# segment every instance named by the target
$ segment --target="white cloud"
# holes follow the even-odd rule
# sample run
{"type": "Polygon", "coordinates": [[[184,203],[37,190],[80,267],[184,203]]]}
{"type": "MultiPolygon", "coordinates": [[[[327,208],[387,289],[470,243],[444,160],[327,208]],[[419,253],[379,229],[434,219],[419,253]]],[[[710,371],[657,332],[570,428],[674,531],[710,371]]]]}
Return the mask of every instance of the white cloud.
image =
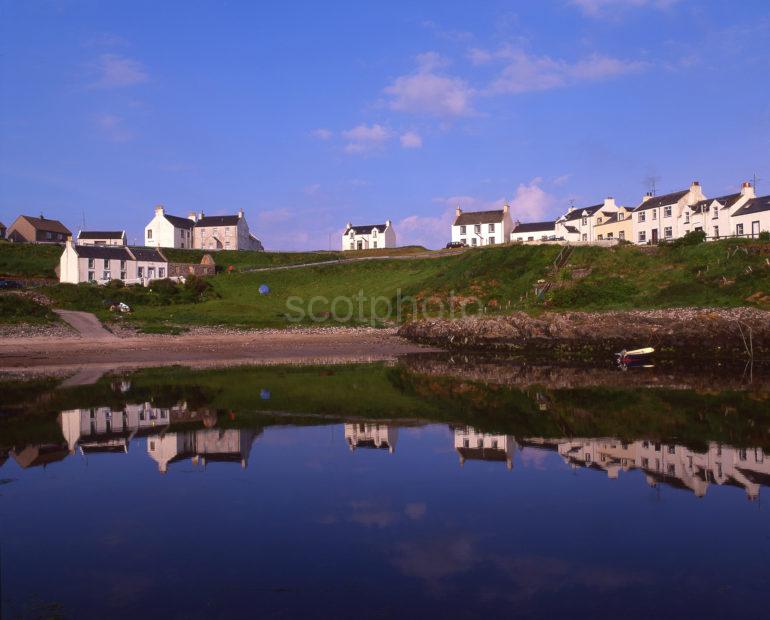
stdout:
{"type": "Polygon", "coordinates": [[[320,140],[327,141],[331,139],[334,135],[332,131],[328,129],[324,128],[317,128],[310,133],[315,138],[320,140]]]}
{"type": "Polygon", "coordinates": [[[391,134],[389,130],[383,126],[378,124],[367,125],[362,124],[350,129],[342,132],[342,136],[347,142],[344,148],[345,152],[353,154],[368,152],[380,147],[391,138],[391,134]]]}
{"type": "Polygon", "coordinates": [[[679,2],[679,0],[569,0],[569,4],[576,6],[586,15],[592,17],[601,17],[618,11],[635,8],[652,8],[662,10],[668,9],[679,2]]]}
{"type": "Polygon", "coordinates": [[[491,86],[490,93],[495,94],[507,93],[512,94],[547,90],[639,72],[647,68],[648,64],[640,61],[628,61],[596,54],[572,63],[559,59],[553,59],[547,56],[537,56],[528,54],[521,50],[509,50],[503,56],[499,54],[493,57],[507,59],[508,63],[491,86]]]}
{"type": "Polygon", "coordinates": [[[96,118],[96,123],[102,132],[110,141],[117,142],[128,142],[134,138],[134,133],[125,127],[124,119],[119,116],[111,114],[102,114],[96,118]]]}
{"type": "Polygon", "coordinates": [[[417,57],[418,66],[415,72],[396,78],[384,91],[389,98],[388,104],[391,109],[396,111],[445,117],[462,116],[472,113],[472,100],[475,91],[462,79],[437,73],[438,69],[446,66],[447,61],[435,52],[428,52],[417,57]]]}
{"type": "Polygon", "coordinates": [[[95,65],[96,80],[90,85],[94,88],[102,88],[106,89],[126,87],[148,81],[148,75],[140,62],[127,57],[115,54],[102,54],[95,65]]]}
{"type": "Polygon", "coordinates": [[[552,179],[552,184],[558,187],[560,187],[564,185],[568,182],[572,175],[571,173],[567,173],[556,177],[552,179]]]}
{"type": "Polygon", "coordinates": [[[555,205],[556,201],[554,197],[543,190],[539,185],[543,182],[539,177],[527,183],[521,183],[517,188],[516,193],[513,198],[509,203],[511,215],[512,219],[524,222],[531,221],[539,221],[543,219],[548,211],[555,205]]]}
{"type": "Polygon", "coordinates": [[[412,149],[416,149],[421,148],[423,144],[421,136],[417,133],[412,131],[408,131],[400,136],[400,140],[402,148],[412,149]]]}
{"type": "Polygon", "coordinates": [[[396,223],[395,228],[399,245],[419,245],[430,248],[441,248],[451,237],[451,225],[454,215],[454,209],[445,208],[441,214],[434,216],[411,215],[396,223]]]}

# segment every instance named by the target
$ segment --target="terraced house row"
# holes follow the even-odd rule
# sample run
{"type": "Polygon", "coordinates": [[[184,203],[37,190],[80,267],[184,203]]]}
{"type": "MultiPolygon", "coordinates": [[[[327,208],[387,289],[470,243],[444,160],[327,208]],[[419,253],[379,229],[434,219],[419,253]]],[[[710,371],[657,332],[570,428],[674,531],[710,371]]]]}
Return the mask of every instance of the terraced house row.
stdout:
{"type": "Polygon", "coordinates": [[[507,205],[500,210],[476,212],[464,212],[458,207],[452,227],[452,241],[470,246],[481,246],[509,242],[533,243],[548,242],[591,243],[598,244],[625,241],[641,244],[650,244],[677,239],[693,231],[703,231],[708,240],[730,237],[758,237],[760,233],[770,231],[770,196],[757,197],[750,182],[743,182],[739,192],[710,198],[705,195],[699,181],[694,181],[689,188],[657,196],[649,192],[636,207],[630,208],[617,204],[611,196],[597,204],[580,208],[571,207],[565,214],[555,220],[539,222],[513,222],[507,205]]]}

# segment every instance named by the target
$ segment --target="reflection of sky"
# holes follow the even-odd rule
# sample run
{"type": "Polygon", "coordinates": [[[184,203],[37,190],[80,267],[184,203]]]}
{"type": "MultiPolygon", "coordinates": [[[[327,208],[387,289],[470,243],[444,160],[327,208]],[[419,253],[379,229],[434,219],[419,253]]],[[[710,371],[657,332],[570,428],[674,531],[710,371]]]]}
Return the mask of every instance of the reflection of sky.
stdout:
{"type": "Polygon", "coordinates": [[[611,481],[604,472],[569,468],[556,453],[530,448],[516,453],[512,472],[499,462],[468,461],[460,468],[448,428],[399,429],[398,452],[347,449],[341,426],[269,428],[253,445],[247,470],[234,463],[212,463],[204,470],[180,461],[163,477],[147,454],[144,439],[132,443],[128,454],[76,455],[49,467],[23,470],[9,460],[1,472],[15,481],[0,487],[4,613],[32,600],[59,603],[74,617],[226,617],[277,613],[312,617],[441,613],[450,617],[541,615],[569,612],[586,617],[613,613],[642,617],[664,609],[665,615],[760,615],[770,583],[770,521],[758,502],[748,502],[742,489],[712,486],[705,499],[669,487],[649,488],[636,470],[611,481]]]}

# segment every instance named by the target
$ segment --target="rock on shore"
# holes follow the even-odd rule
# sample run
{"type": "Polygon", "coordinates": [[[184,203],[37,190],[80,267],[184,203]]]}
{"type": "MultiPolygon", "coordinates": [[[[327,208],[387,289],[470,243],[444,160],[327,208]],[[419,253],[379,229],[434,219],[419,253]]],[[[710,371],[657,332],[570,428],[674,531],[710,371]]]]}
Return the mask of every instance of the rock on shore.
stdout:
{"type": "Polygon", "coordinates": [[[748,358],[752,346],[755,360],[770,354],[770,312],[750,308],[712,309],[680,309],[640,311],[546,313],[536,317],[523,313],[491,317],[466,317],[456,320],[428,319],[405,324],[398,334],[415,342],[453,349],[512,351],[527,353],[578,355],[603,355],[626,348],[653,346],[661,353],[674,357],[704,355],[712,357],[748,358]]]}

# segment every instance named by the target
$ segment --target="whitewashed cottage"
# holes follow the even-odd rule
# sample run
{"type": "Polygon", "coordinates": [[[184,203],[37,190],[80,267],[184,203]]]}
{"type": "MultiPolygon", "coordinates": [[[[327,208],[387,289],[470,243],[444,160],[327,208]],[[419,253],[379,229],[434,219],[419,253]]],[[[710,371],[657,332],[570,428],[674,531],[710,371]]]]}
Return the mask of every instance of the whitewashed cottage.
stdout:
{"type": "Polygon", "coordinates": [[[396,234],[391,220],[386,220],[385,224],[365,225],[361,225],[355,226],[348,222],[345,230],[342,235],[342,251],[390,248],[396,247],[396,234]]]}
{"type": "Polygon", "coordinates": [[[469,212],[463,212],[461,208],[457,207],[454,221],[451,230],[451,242],[462,243],[471,247],[492,245],[505,243],[510,240],[513,224],[509,211],[509,207],[506,203],[501,210],[496,210],[469,212]]]}

